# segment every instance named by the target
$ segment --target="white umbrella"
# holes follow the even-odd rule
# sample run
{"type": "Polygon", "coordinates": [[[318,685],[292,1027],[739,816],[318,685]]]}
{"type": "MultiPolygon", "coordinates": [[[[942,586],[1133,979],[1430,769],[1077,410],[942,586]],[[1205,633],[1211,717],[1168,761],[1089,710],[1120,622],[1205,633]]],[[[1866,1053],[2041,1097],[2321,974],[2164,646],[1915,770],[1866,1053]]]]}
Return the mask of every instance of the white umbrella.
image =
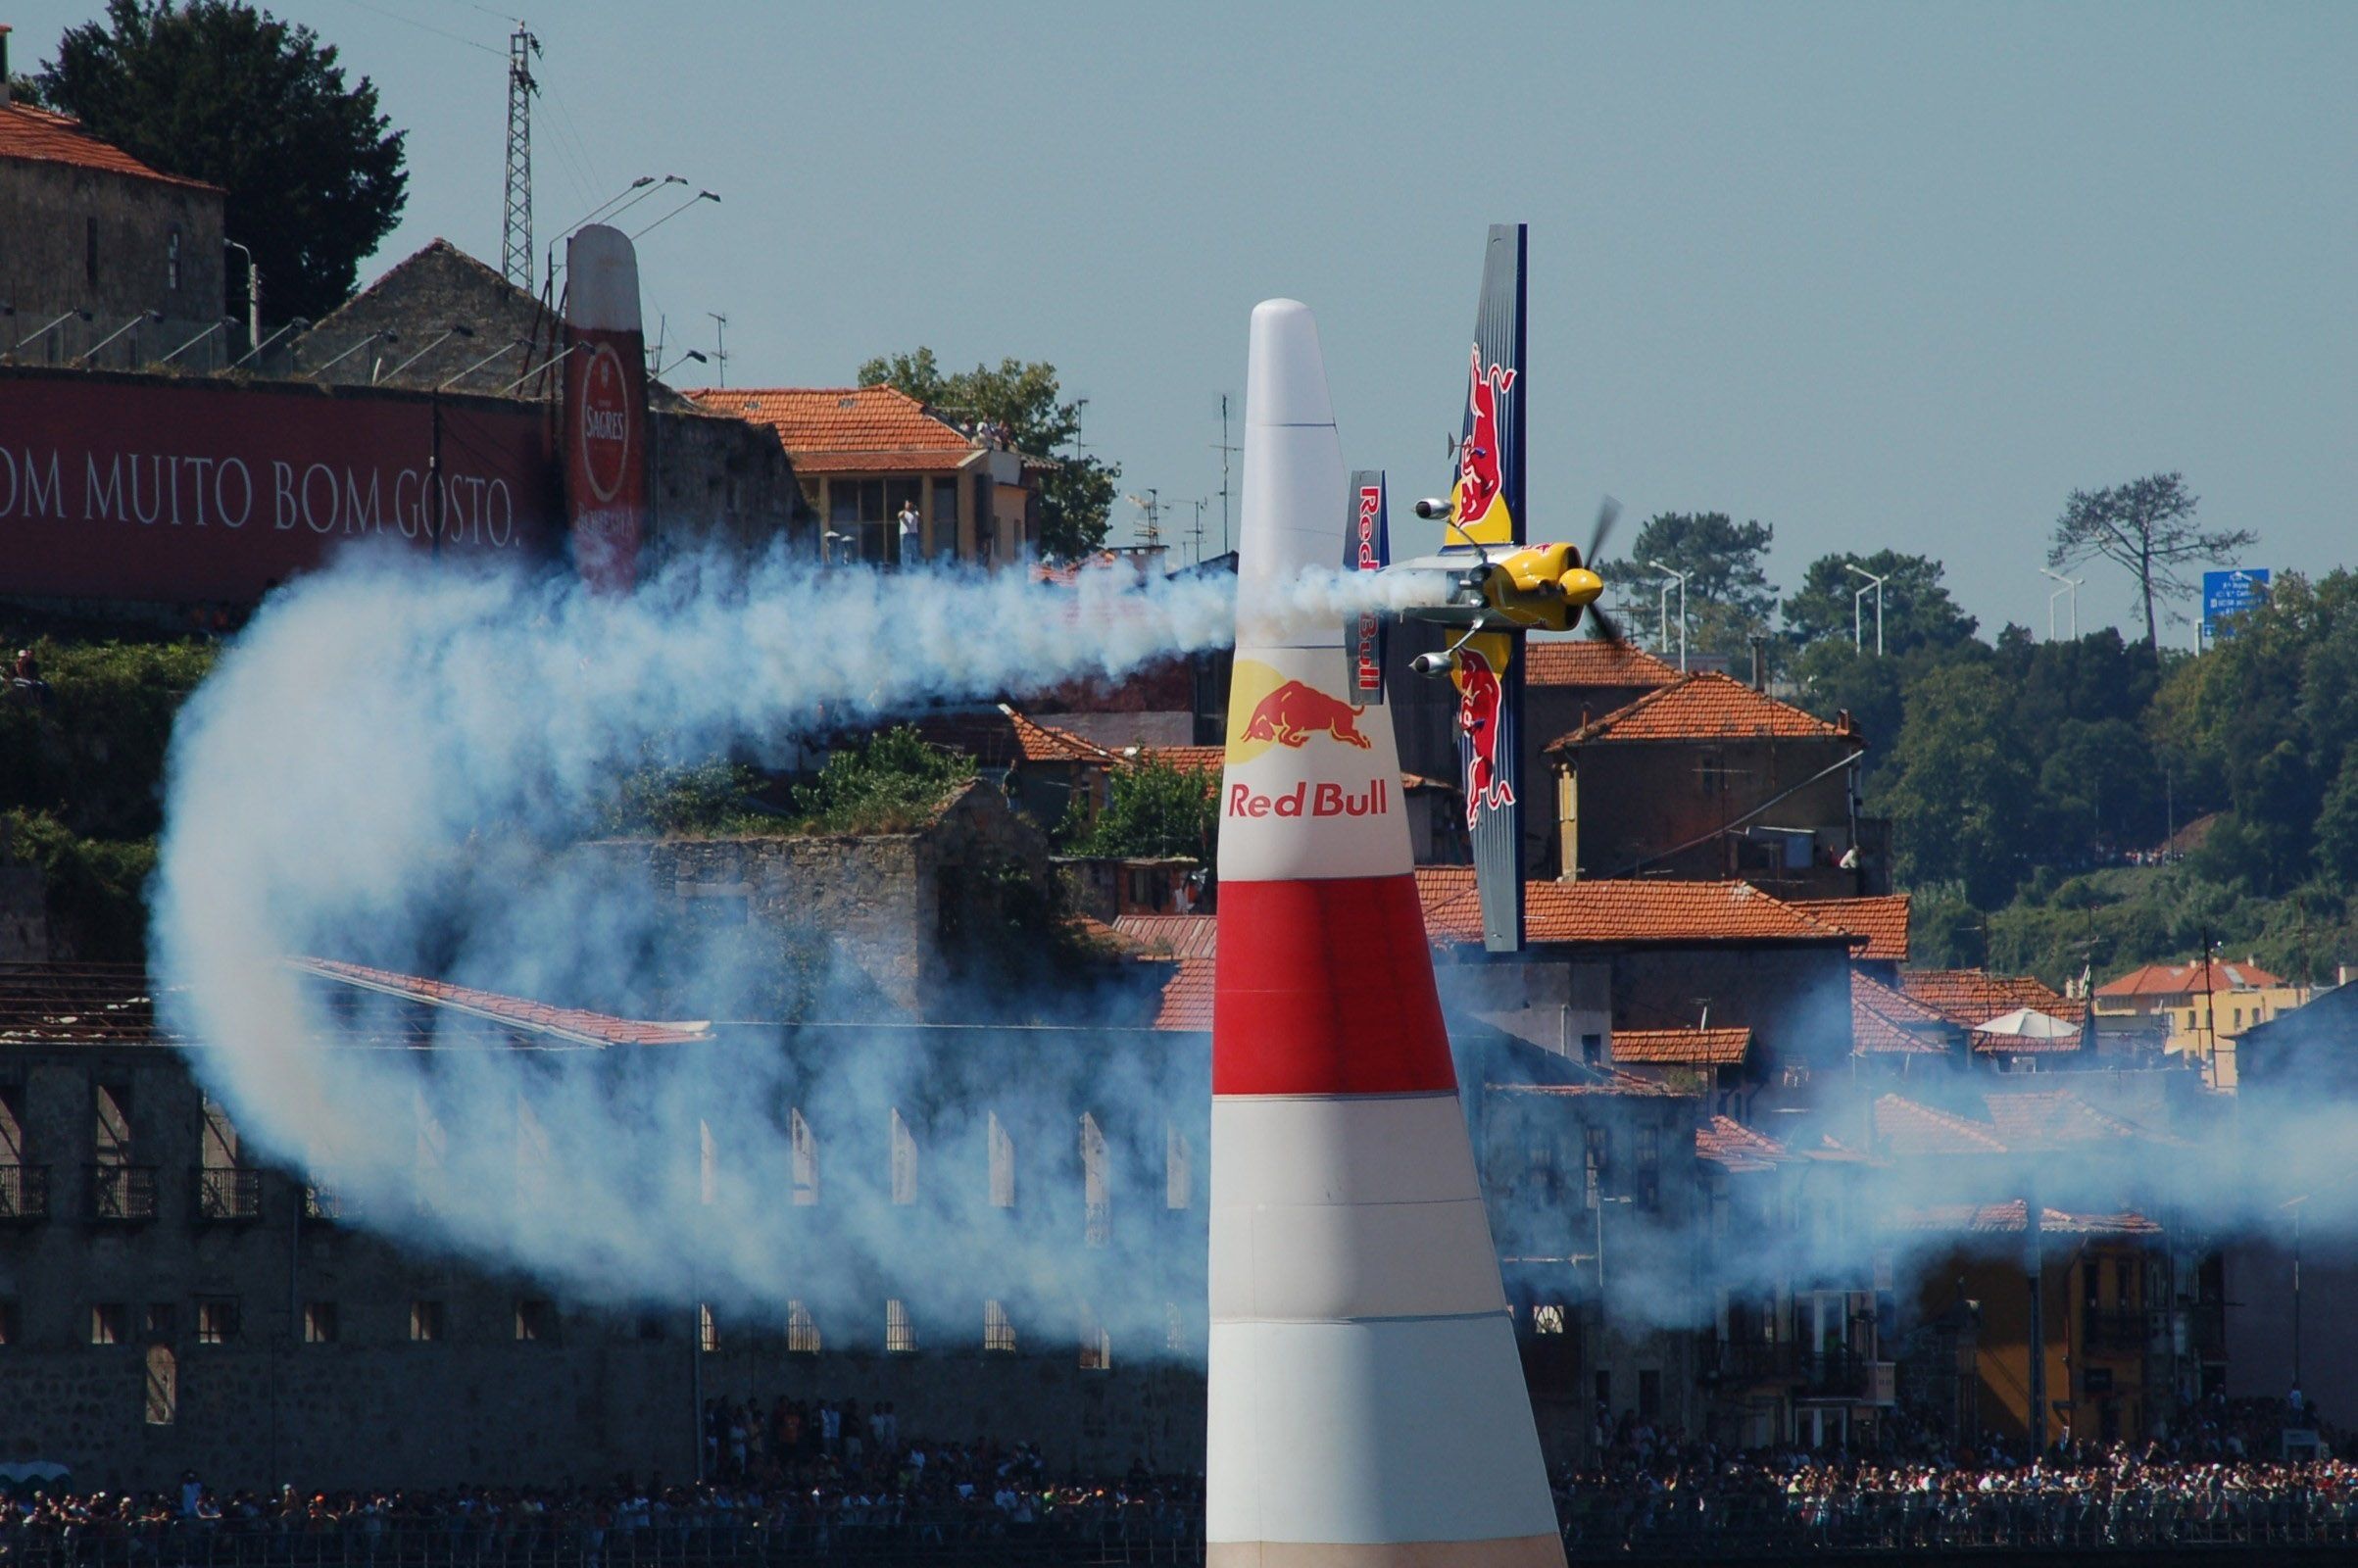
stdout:
{"type": "Polygon", "coordinates": [[[2079,1027],[2048,1014],[2026,1006],[1990,1019],[1977,1026],[1977,1033],[2024,1039],[2052,1040],[2077,1036],[2080,1032],[2079,1027]]]}

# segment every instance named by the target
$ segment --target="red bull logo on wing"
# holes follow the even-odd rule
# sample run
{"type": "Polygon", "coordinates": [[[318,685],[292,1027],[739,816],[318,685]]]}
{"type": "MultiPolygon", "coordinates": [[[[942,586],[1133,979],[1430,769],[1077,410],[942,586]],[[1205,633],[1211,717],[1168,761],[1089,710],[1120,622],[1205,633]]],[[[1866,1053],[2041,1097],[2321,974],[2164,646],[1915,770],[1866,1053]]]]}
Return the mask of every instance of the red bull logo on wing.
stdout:
{"type": "Polygon", "coordinates": [[[1487,656],[1470,647],[1459,651],[1455,674],[1460,693],[1457,724],[1468,745],[1464,783],[1467,826],[1472,829],[1483,810],[1512,804],[1515,799],[1512,782],[1497,759],[1504,688],[1487,656]]]}
{"type": "Polygon", "coordinates": [[[1459,475],[1453,494],[1453,519],[1459,528],[1472,532],[1479,525],[1486,525],[1485,542],[1512,539],[1512,519],[1501,497],[1503,479],[1499,402],[1511,391],[1519,371],[1497,364],[1486,366],[1478,343],[1471,351],[1467,431],[1459,445],[1459,475]]]}
{"type": "Polygon", "coordinates": [[[1371,743],[1356,725],[1363,710],[1300,680],[1286,680],[1254,707],[1241,734],[1245,741],[1272,742],[1299,751],[1311,736],[1321,734],[1360,749],[1370,749],[1371,743]]]}

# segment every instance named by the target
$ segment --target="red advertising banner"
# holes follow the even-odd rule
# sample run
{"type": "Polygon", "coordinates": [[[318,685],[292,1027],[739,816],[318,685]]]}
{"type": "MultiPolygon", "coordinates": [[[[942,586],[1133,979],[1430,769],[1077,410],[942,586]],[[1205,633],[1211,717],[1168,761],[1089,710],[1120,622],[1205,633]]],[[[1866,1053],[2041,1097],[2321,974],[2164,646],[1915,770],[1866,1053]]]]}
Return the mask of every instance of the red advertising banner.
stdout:
{"type": "Polygon", "coordinates": [[[647,429],[646,370],[635,250],[618,230],[594,223],[577,230],[567,242],[567,321],[572,337],[566,369],[564,427],[566,501],[578,573],[587,584],[604,591],[625,591],[634,584],[646,512],[647,429]]]}
{"type": "Polygon", "coordinates": [[[547,415],[536,405],[362,389],[296,388],[74,371],[0,369],[0,595],[171,603],[250,604],[276,582],[319,565],[342,548],[381,539],[466,557],[542,557],[555,551],[563,526],[547,415]]]}

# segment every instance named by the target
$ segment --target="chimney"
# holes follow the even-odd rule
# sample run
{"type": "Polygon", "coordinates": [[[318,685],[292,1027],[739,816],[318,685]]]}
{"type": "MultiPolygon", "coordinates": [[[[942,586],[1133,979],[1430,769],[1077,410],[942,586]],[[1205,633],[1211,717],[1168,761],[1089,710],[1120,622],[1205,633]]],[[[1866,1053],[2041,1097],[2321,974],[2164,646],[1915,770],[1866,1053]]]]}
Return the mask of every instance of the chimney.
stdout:
{"type": "Polygon", "coordinates": [[[1751,686],[1756,692],[1765,693],[1766,677],[1766,637],[1755,632],[1749,638],[1751,672],[1751,686]]]}
{"type": "Polygon", "coordinates": [[[8,24],[0,24],[0,107],[6,107],[11,101],[8,56],[8,37],[11,30],[8,24]]]}

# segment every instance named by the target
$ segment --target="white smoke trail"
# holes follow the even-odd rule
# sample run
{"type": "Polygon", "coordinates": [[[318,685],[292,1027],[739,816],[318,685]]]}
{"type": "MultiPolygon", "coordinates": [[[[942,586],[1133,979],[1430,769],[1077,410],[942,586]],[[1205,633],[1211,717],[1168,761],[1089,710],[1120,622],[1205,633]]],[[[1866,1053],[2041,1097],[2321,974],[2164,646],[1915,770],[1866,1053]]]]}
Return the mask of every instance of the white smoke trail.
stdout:
{"type": "MultiPolygon", "coordinates": [[[[941,701],[1026,692],[1228,642],[1237,616],[1233,579],[1204,575],[1143,584],[1121,570],[1085,571],[1070,588],[1034,583],[1020,573],[817,571],[796,563],[682,562],[626,598],[597,598],[566,578],[473,571],[392,553],[348,559],[271,598],[185,709],[173,744],[151,942],[172,1022],[206,1044],[195,1068],[256,1147],[336,1180],[365,1222],[615,1301],[670,1297],[693,1269],[707,1298],[766,1302],[861,1293],[898,1266],[1045,1303],[1071,1269],[1063,1242],[981,1228],[945,1192],[986,1190],[980,1172],[925,1184],[926,1201],[898,1205],[871,1180],[845,1180],[841,1151],[879,1145],[890,1115],[925,1105],[926,1158],[939,1170],[984,1149],[991,1114],[1030,1148],[1071,1149],[1073,1107],[1114,1102],[1156,1143],[1173,1085],[1167,1063],[1035,1063],[963,1100],[925,1080],[921,1053],[887,1043],[800,1063],[772,1036],[602,1062],[508,1051],[321,1051],[316,1043],[351,1021],[321,1016],[320,987],[285,960],[315,955],[565,1001],[565,979],[598,973],[622,992],[653,948],[677,967],[721,969],[736,950],[695,952],[648,889],[565,858],[622,775],[652,756],[773,755],[798,732],[855,727],[941,701]],[[817,1212],[794,1213],[789,1105],[803,1109],[838,1155],[817,1212]],[[534,1183],[562,1200],[519,1203],[534,1183]]],[[[1424,591],[1392,578],[1316,573],[1250,613],[1290,623],[1331,622],[1424,591]]],[[[1103,1300],[1099,1314],[1160,1324],[1161,1302],[1103,1300]]]]}

